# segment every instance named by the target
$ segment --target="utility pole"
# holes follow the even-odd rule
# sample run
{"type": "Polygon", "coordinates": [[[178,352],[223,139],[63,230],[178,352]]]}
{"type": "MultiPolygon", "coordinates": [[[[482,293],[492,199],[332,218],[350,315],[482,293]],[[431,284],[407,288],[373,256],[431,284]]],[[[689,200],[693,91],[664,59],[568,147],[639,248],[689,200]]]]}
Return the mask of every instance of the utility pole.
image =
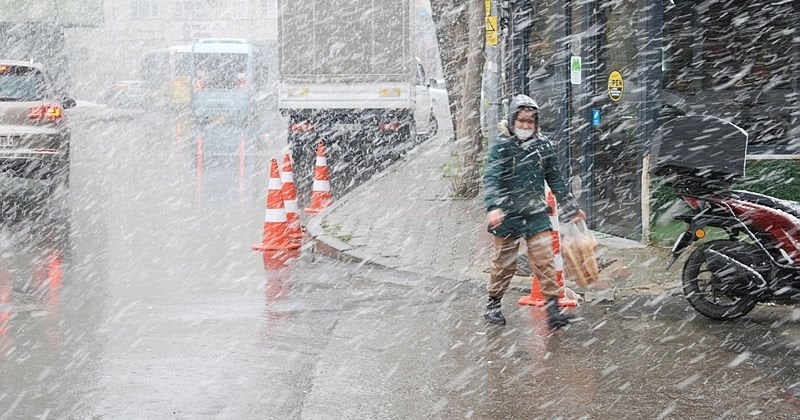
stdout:
{"type": "Polygon", "coordinates": [[[500,34],[498,18],[498,13],[499,9],[498,4],[499,0],[485,0],[486,12],[486,39],[485,48],[487,60],[484,70],[483,85],[484,107],[485,111],[484,115],[485,131],[490,142],[499,136],[499,131],[497,126],[499,118],[501,102],[500,69],[500,55],[499,44],[500,34]]]}

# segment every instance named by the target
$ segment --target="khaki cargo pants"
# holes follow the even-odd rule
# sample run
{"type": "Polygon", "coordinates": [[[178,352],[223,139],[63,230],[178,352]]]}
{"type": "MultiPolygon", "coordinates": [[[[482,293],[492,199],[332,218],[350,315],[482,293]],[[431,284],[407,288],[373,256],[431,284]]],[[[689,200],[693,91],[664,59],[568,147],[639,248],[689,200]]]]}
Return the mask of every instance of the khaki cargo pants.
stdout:
{"type": "MultiPolygon", "coordinates": [[[[525,238],[528,259],[532,273],[538,277],[542,294],[547,298],[557,298],[559,293],[556,277],[556,272],[553,254],[551,231],[544,231],[525,238]]],[[[519,240],[524,238],[507,238],[494,236],[494,256],[491,267],[488,288],[489,297],[496,298],[502,297],[508,288],[516,269],[519,240]]]]}

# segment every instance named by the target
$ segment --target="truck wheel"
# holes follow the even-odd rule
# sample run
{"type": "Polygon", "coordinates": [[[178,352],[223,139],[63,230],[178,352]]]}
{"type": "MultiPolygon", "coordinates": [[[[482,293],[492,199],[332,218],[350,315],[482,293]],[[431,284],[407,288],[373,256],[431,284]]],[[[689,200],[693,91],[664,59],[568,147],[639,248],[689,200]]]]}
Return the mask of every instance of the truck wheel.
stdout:
{"type": "MultiPolygon", "coordinates": [[[[310,192],[313,179],[313,175],[316,159],[316,144],[311,136],[297,135],[290,134],[288,138],[293,164],[292,168],[295,181],[296,188],[298,192],[298,202],[306,202],[307,198],[310,197],[310,192]]],[[[283,165],[281,160],[278,165],[283,165]]]]}

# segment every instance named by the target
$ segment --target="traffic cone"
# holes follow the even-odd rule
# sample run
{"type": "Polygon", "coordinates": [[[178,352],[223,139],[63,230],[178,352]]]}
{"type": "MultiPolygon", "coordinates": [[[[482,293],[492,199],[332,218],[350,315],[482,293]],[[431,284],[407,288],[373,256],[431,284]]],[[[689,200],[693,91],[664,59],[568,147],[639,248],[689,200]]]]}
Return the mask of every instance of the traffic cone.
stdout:
{"type": "Polygon", "coordinates": [[[287,235],[288,225],[281,190],[281,184],[277,161],[274,157],[271,161],[271,165],[266,204],[265,219],[263,229],[263,240],[261,244],[252,245],[252,249],[259,251],[289,249],[295,249],[299,247],[299,244],[293,244],[291,238],[287,235]]]}
{"type": "Polygon", "coordinates": [[[323,143],[319,142],[317,148],[317,152],[312,193],[310,207],[305,209],[305,213],[310,216],[314,216],[332,203],[332,198],[330,188],[329,176],[323,143]]]}
{"type": "MultiPolygon", "coordinates": [[[[559,290],[558,304],[562,307],[573,307],[577,306],[577,301],[575,297],[575,293],[567,289],[564,285],[564,268],[563,261],[560,250],[560,238],[557,203],[554,195],[551,190],[547,187],[546,199],[550,209],[548,213],[551,223],[552,228],[551,233],[554,263],[556,270],[556,278],[559,290]]],[[[546,300],[541,292],[539,279],[533,274],[531,291],[530,295],[520,298],[518,303],[522,305],[539,306],[546,306],[546,300]]]]}
{"type": "Polygon", "coordinates": [[[531,292],[529,296],[524,296],[519,299],[518,304],[522,305],[537,306],[542,307],[546,305],[546,300],[541,291],[538,277],[534,274],[532,277],[532,283],[531,292]]]}
{"type": "Polygon", "coordinates": [[[300,245],[303,235],[300,219],[297,214],[297,194],[294,181],[291,159],[290,153],[284,154],[283,169],[281,173],[282,191],[282,195],[287,217],[288,228],[287,235],[300,245]]]}

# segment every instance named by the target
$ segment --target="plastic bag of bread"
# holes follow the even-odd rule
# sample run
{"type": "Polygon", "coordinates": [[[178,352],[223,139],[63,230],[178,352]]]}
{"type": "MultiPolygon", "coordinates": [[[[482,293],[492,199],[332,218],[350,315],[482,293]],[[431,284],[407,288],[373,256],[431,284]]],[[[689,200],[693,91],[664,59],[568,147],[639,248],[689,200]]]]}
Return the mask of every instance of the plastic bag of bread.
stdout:
{"type": "Polygon", "coordinates": [[[597,281],[599,277],[599,272],[596,254],[597,242],[589,230],[584,220],[562,224],[560,228],[561,238],[561,252],[564,262],[564,266],[566,277],[573,280],[579,287],[586,287],[597,281]]]}

